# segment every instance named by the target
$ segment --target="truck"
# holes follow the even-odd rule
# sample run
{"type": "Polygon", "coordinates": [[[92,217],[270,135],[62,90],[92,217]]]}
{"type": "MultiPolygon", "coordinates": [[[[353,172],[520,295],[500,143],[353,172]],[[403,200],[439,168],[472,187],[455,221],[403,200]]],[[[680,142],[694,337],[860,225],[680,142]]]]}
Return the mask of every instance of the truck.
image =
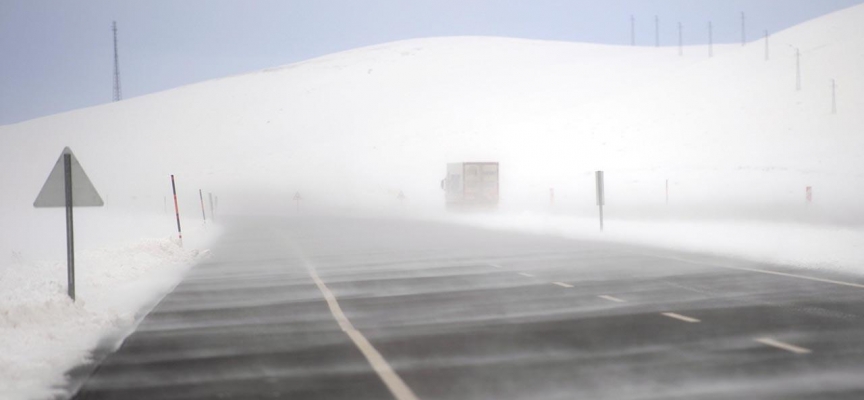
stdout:
{"type": "Polygon", "coordinates": [[[499,162],[462,162],[460,163],[448,163],[446,177],[441,182],[441,187],[445,192],[445,203],[448,210],[468,210],[491,209],[496,208],[499,201],[499,162]]]}

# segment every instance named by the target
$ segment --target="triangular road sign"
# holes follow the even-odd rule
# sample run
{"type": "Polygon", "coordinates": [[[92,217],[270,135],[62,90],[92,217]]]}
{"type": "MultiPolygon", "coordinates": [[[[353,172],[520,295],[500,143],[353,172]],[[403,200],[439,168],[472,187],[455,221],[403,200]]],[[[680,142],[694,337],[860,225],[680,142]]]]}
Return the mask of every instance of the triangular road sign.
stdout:
{"type": "Polygon", "coordinates": [[[64,155],[69,154],[71,159],[72,193],[72,205],[78,207],[99,206],[103,206],[104,203],[74,155],[67,146],[63,151],[36,199],[33,205],[37,208],[54,207],[66,207],[65,193],[64,155]]]}

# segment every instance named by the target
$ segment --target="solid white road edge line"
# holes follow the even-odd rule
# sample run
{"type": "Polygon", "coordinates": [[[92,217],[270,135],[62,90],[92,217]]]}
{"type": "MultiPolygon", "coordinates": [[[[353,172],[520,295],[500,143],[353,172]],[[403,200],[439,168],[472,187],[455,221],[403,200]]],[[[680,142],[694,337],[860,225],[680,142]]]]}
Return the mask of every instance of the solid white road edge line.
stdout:
{"type": "Polygon", "coordinates": [[[723,265],[677,257],[671,256],[637,252],[631,252],[631,253],[640,255],[679,261],[689,263],[713,267],[744,271],[781,276],[819,282],[864,289],[864,284],[853,283],[828,279],[814,277],[803,275],[760,269],[723,265]]]}
{"type": "Polygon", "coordinates": [[[662,313],[660,314],[671,318],[676,319],[690,323],[697,323],[702,322],[698,319],[694,318],[675,313],[668,312],[666,313],[662,313]]]}
{"type": "Polygon", "coordinates": [[[604,299],[615,302],[622,303],[626,302],[625,300],[611,296],[607,295],[600,295],[597,297],[604,299]]]}
{"type": "Polygon", "coordinates": [[[517,273],[522,276],[531,278],[535,277],[534,275],[526,273],[522,273],[520,272],[521,273],[517,273]]]}
{"type": "Polygon", "coordinates": [[[812,352],[812,350],[782,342],[769,337],[764,337],[762,338],[753,339],[757,342],[773,347],[781,349],[797,354],[808,354],[812,352]]]}
{"type": "Polygon", "coordinates": [[[571,288],[574,286],[569,284],[560,282],[551,282],[555,285],[566,288],[571,288]]]}
{"type": "Polygon", "coordinates": [[[721,267],[732,269],[769,274],[787,277],[802,279],[813,281],[858,288],[864,289],[864,285],[860,284],[846,282],[800,275],[767,270],[755,269],[739,267],[723,266],[721,267]]]}

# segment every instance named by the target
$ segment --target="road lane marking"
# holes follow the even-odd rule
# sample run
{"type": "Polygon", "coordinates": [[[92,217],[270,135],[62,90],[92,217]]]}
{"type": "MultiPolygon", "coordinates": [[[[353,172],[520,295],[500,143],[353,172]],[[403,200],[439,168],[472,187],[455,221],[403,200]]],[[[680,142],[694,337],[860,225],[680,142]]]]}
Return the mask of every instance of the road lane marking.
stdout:
{"type": "Polygon", "coordinates": [[[671,318],[676,319],[690,323],[697,323],[702,322],[698,319],[694,318],[675,313],[668,312],[666,313],[662,313],[660,314],[671,318]]]}
{"type": "Polygon", "coordinates": [[[499,265],[495,264],[488,264],[491,266],[498,269],[503,269],[503,267],[499,265]]]}
{"type": "Polygon", "coordinates": [[[320,278],[314,268],[306,261],[306,269],[325,298],[327,303],[334,318],[340,327],[349,337],[362,353],[393,395],[398,400],[419,400],[413,392],[396,373],[383,357],[363,335],[357,330],[354,327],[341,309],[336,298],[320,278]]]}
{"type": "Polygon", "coordinates": [[[757,342],[773,347],[781,349],[797,354],[808,354],[812,352],[812,350],[782,342],[769,337],[764,337],[762,338],[753,339],[757,342]]]}
{"type": "Polygon", "coordinates": [[[622,303],[626,302],[625,300],[611,296],[607,295],[599,295],[598,297],[603,299],[615,302],[622,303]]]}
{"type": "Polygon", "coordinates": [[[566,288],[571,288],[574,286],[569,284],[560,282],[551,282],[555,285],[566,288]]]}
{"type": "Polygon", "coordinates": [[[712,267],[744,271],[767,274],[813,281],[863,289],[864,289],[864,284],[853,283],[829,279],[820,278],[803,275],[753,268],[739,267],[716,264],[708,262],[687,259],[678,257],[636,252],[630,252],[633,254],[673,260],[712,267]]]}
{"type": "Polygon", "coordinates": [[[532,278],[535,277],[534,275],[526,273],[518,273],[518,274],[523,276],[526,277],[532,278]]]}
{"type": "Polygon", "coordinates": [[[793,274],[774,271],[740,267],[722,266],[721,267],[732,269],[769,274],[788,277],[833,284],[864,289],[864,284],[858,284],[828,279],[818,278],[802,275],[793,274]]]}

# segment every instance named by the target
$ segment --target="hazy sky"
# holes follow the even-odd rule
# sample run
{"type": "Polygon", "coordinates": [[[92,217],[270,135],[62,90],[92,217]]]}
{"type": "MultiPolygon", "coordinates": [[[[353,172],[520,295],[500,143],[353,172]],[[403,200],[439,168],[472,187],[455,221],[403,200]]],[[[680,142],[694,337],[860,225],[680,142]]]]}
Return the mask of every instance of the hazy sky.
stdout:
{"type": "Polygon", "coordinates": [[[740,12],[746,12],[748,38],[760,38],[765,30],[775,32],[807,20],[860,3],[864,0],[371,0],[168,0],[160,1],[106,0],[77,1],[59,0],[0,0],[0,125],[111,101],[113,72],[112,19],[118,22],[122,89],[125,99],[200,81],[294,62],[351,48],[404,39],[435,36],[478,35],[621,44],[630,44],[630,15],[637,20],[637,44],[654,46],[654,15],[660,16],[661,44],[677,44],[677,22],[685,24],[685,44],[707,43],[707,21],[713,20],[715,43],[740,41],[740,12]]]}

